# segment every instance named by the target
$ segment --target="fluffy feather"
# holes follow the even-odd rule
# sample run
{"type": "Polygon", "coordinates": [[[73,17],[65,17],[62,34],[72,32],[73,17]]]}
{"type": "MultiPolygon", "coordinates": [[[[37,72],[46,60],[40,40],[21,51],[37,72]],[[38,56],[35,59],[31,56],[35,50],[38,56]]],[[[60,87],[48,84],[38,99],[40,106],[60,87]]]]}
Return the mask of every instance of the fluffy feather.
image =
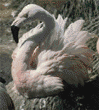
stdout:
{"type": "Polygon", "coordinates": [[[67,18],[63,19],[60,14],[57,19],[45,10],[38,6],[33,4],[30,4],[23,9],[18,16],[17,19],[19,18],[19,22],[15,22],[16,20],[11,24],[15,25],[20,26],[20,22],[22,24],[20,21],[24,15],[25,14],[23,13],[28,14],[28,18],[26,18],[27,21],[30,20],[29,18],[31,18],[31,20],[34,20],[34,18],[38,18],[43,15],[44,13],[44,19],[41,17],[40,20],[42,19],[42,21],[45,22],[38,25],[33,29],[23,35],[20,39],[17,47],[14,51],[12,55],[13,60],[12,65],[12,74],[16,88],[20,94],[30,98],[34,97],[38,97],[56,94],[63,90],[63,86],[62,82],[63,80],[70,84],[73,84],[77,86],[79,84],[84,85],[84,81],[89,79],[88,70],[93,68],[92,67],[91,61],[93,60],[92,56],[94,52],[91,50],[86,46],[86,42],[91,36],[87,31],[83,31],[81,30],[84,22],[84,20],[78,20],[73,23],[70,24],[66,30],[65,29],[65,25],[67,21],[67,18]],[[43,38],[46,35],[45,39],[42,42],[38,43],[32,38],[38,37],[38,40],[43,38]],[[46,29],[47,27],[45,26],[49,26],[48,30],[46,29]],[[52,25],[52,21],[53,23],[55,25],[52,25]],[[44,31],[48,31],[47,33],[44,31]],[[46,20],[49,19],[49,21],[46,20]]]}

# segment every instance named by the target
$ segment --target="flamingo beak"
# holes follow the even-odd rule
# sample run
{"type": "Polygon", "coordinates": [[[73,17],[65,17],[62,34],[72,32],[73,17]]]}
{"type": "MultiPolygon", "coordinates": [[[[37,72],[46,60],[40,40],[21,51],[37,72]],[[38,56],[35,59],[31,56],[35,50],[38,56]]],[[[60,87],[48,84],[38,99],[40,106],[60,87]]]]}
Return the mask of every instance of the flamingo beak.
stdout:
{"type": "Polygon", "coordinates": [[[0,78],[0,82],[5,83],[7,82],[1,77],[0,78]]]}
{"type": "Polygon", "coordinates": [[[17,44],[18,42],[18,37],[19,27],[18,27],[14,25],[11,26],[11,31],[13,36],[13,40],[14,39],[17,44]]]}

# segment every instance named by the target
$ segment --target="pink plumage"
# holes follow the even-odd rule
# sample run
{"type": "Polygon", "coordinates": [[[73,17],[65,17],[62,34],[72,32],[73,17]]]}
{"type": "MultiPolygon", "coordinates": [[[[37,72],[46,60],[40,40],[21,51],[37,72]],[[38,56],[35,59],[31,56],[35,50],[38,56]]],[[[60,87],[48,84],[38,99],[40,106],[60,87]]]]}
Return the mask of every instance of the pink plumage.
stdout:
{"type": "Polygon", "coordinates": [[[93,57],[91,56],[95,53],[92,50],[87,47],[86,42],[86,41],[92,37],[91,34],[86,31],[81,30],[83,26],[84,20],[78,20],[73,23],[70,24],[66,30],[65,29],[65,25],[67,21],[68,18],[63,19],[60,14],[57,19],[48,12],[39,6],[32,4],[29,5],[25,6],[16,19],[12,24],[18,27],[19,27],[26,22],[30,21],[31,20],[39,19],[44,22],[37,25],[37,26],[26,33],[21,37],[17,46],[12,55],[13,62],[12,63],[12,76],[14,81],[15,87],[18,91],[21,94],[26,97],[32,98],[33,97],[38,97],[51,95],[56,94],[62,91],[63,91],[63,86],[64,86],[62,82],[63,80],[70,84],[73,84],[77,86],[79,84],[84,85],[84,81],[89,80],[88,70],[91,70],[93,65],[92,65],[91,61],[93,61],[93,57]],[[27,14],[28,18],[23,17],[27,14]]]}

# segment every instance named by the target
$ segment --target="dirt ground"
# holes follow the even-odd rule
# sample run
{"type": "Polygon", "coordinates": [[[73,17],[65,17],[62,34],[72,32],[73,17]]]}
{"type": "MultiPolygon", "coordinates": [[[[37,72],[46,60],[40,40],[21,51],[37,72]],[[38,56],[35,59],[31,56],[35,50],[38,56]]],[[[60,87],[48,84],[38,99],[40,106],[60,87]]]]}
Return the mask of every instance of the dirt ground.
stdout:
{"type": "Polygon", "coordinates": [[[11,1],[1,0],[0,3],[0,77],[2,77],[6,80],[6,84],[11,81],[12,77],[11,79],[11,63],[12,61],[11,56],[12,52],[16,45],[15,44],[13,41],[11,34],[10,27],[11,22],[13,18],[12,18],[11,14],[13,10],[8,8],[9,4],[10,6],[11,1]]]}

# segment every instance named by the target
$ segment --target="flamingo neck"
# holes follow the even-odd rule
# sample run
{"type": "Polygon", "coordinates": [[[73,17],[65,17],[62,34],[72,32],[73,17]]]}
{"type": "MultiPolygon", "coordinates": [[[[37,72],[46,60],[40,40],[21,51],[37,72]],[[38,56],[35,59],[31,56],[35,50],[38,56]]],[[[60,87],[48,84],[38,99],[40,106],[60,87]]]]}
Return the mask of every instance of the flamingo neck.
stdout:
{"type": "MultiPolygon", "coordinates": [[[[22,45],[27,41],[30,40],[28,41],[33,41],[37,44],[39,44],[45,40],[46,37],[47,39],[47,36],[51,36],[51,33],[55,27],[55,19],[54,18],[49,12],[45,11],[44,12],[40,13],[42,12],[39,13],[38,11],[38,15],[35,15],[38,16],[39,15],[40,16],[39,20],[44,22],[44,24],[42,28],[40,28],[42,27],[38,28],[37,32],[33,35],[32,34],[29,38],[28,36],[28,39],[25,40],[22,45]]],[[[30,20],[34,21],[33,20],[37,17],[33,16],[31,19],[31,17],[26,21],[30,20]]]]}
{"type": "Polygon", "coordinates": [[[30,65],[31,57],[33,52],[37,45],[32,41],[28,41],[23,45],[25,46],[22,46],[19,50],[17,54],[17,56],[14,62],[14,65],[17,65],[16,70],[16,72],[21,71],[21,74],[25,71],[30,69],[31,68],[30,65]]]}
{"type": "MultiPolygon", "coordinates": [[[[51,33],[51,32],[55,26],[55,22],[54,17],[50,16],[52,15],[46,11],[47,12],[42,12],[41,15],[40,20],[44,22],[45,24],[42,29],[38,29],[38,31],[32,36],[26,39],[21,46],[19,50],[18,55],[16,59],[17,60],[19,61],[15,63],[19,63],[15,65],[20,65],[19,69],[17,70],[25,71],[29,69],[30,69],[30,63],[29,65],[31,58],[31,56],[34,50],[39,43],[43,42],[46,37],[50,35],[48,34],[51,33]]],[[[32,20],[34,19],[33,17],[32,20]]]]}
{"type": "Polygon", "coordinates": [[[49,15],[48,18],[46,14],[46,17],[44,16],[45,19],[43,19],[45,20],[39,19],[43,21],[45,25],[43,27],[40,31],[39,29],[39,32],[35,34],[35,38],[34,39],[36,43],[40,43],[44,41],[45,39],[45,37],[46,39],[48,35],[51,36],[51,34],[55,26],[55,21],[53,17],[49,15]]]}

